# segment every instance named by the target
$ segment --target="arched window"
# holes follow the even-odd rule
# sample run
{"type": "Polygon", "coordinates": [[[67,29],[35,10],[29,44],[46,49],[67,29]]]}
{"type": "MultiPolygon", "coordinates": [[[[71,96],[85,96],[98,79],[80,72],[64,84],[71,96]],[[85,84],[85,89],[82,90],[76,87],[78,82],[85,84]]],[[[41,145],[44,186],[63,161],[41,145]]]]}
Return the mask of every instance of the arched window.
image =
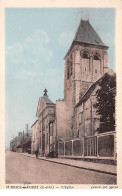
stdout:
{"type": "Polygon", "coordinates": [[[70,57],[70,66],[71,76],[72,74],[72,54],[70,57]]]}
{"type": "Polygon", "coordinates": [[[89,70],[90,72],[90,55],[88,51],[81,51],[82,63],[83,68],[82,66],[83,69],[86,73],[87,75],[89,70]]]}
{"type": "Polygon", "coordinates": [[[70,61],[72,61],[72,54],[70,57],[70,61]]]}
{"type": "Polygon", "coordinates": [[[96,52],[94,55],[94,60],[100,60],[100,54],[96,52]]]}
{"type": "Polygon", "coordinates": [[[67,60],[67,79],[69,79],[69,60],[67,60]]]}
{"type": "Polygon", "coordinates": [[[86,51],[85,50],[82,54],[82,58],[87,59],[89,59],[89,53],[86,51]]]}

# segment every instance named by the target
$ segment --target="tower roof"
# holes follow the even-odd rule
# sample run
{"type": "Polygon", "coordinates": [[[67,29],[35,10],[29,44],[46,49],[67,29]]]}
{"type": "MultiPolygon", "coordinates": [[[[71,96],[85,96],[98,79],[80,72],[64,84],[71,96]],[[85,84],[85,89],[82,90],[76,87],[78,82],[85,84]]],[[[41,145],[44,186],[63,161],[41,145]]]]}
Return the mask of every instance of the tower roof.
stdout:
{"type": "Polygon", "coordinates": [[[75,41],[85,43],[96,45],[101,46],[107,47],[106,46],[102,41],[99,36],[89,22],[90,21],[83,20],[82,19],[78,28],[73,41],[75,41]]]}
{"type": "Polygon", "coordinates": [[[72,43],[70,47],[70,48],[65,56],[65,57],[67,56],[74,45],[76,43],[86,44],[90,44],[96,46],[104,47],[104,48],[108,49],[109,47],[105,45],[97,33],[91,25],[89,21],[87,20],[81,20],[81,21],[78,28],[72,43]]]}

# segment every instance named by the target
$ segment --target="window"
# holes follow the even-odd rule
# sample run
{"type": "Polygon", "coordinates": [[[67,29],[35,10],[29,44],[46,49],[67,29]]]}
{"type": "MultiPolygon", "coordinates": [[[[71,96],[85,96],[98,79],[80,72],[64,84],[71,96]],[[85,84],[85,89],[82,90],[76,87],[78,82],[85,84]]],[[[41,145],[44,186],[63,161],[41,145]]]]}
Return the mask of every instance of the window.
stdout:
{"type": "Polygon", "coordinates": [[[71,76],[72,74],[72,54],[70,57],[70,64],[71,76]]]}
{"type": "Polygon", "coordinates": [[[97,73],[97,69],[95,69],[95,73],[97,73]]]}
{"type": "Polygon", "coordinates": [[[83,112],[82,112],[80,113],[79,114],[79,124],[83,123],[83,112]]]}
{"type": "Polygon", "coordinates": [[[72,76],[72,60],[70,63],[71,74],[72,76]]]}
{"type": "Polygon", "coordinates": [[[89,59],[89,53],[86,51],[85,50],[82,54],[82,58],[87,59],[89,59]]]}
{"type": "Polygon", "coordinates": [[[82,53],[81,51],[82,63],[82,64],[84,68],[83,68],[85,72],[87,71],[85,70],[90,71],[90,56],[88,52],[87,51],[83,51],[82,53]]]}
{"type": "Polygon", "coordinates": [[[67,62],[67,79],[69,79],[69,59],[67,62]]]}
{"type": "Polygon", "coordinates": [[[72,54],[69,59],[67,61],[67,79],[69,79],[69,78],[72,74],[72,64],[73,66],[72,61],[72,54]]]}
{"type": "Polygon", "coordinates": [[[94,60],[100,60],[100,54],[96,52],[94,55],[94,60]]]}

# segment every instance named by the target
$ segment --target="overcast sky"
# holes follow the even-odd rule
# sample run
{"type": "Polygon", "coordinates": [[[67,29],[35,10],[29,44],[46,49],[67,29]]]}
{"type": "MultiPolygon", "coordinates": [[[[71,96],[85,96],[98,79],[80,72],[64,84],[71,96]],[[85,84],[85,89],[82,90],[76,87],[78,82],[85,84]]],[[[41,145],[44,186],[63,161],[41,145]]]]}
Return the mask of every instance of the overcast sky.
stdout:
{"type": "Polygon", "coordinates": [[[19,131],[23,131],[27,122],[30,126],[34,123],[39,97],[43,96],[43,90],[47,88],[49,97],[54,103],[58,98],[62,99],[64,95],[63,94],[64,86],[63,82],[64,70],[64,57],[71,44],[81,19],[88,19],[93,27],[99,35],[104,43],[109,47],[108,51],[109,57],[109,68],[115,70],[115,48],[114,44],[115,36],[115,9],[82,9],[78,8],[73,9],[69,8],[6,8],[5,16],[6,48],[6,93],[6,146],[8,146],[11,139],[18,134],[19,131]]]}

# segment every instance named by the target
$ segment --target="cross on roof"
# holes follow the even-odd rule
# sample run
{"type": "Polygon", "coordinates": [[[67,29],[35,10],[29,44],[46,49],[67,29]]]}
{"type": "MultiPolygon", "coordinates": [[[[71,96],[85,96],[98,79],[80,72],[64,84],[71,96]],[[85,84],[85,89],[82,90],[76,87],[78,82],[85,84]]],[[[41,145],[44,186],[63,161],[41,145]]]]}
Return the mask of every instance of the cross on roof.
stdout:
{"type": "Polygon", "coordinates": [[[47,96],[47,92],[48,92],[46,88],[45,88],[44,92],[44,96],[47,96]]]}

